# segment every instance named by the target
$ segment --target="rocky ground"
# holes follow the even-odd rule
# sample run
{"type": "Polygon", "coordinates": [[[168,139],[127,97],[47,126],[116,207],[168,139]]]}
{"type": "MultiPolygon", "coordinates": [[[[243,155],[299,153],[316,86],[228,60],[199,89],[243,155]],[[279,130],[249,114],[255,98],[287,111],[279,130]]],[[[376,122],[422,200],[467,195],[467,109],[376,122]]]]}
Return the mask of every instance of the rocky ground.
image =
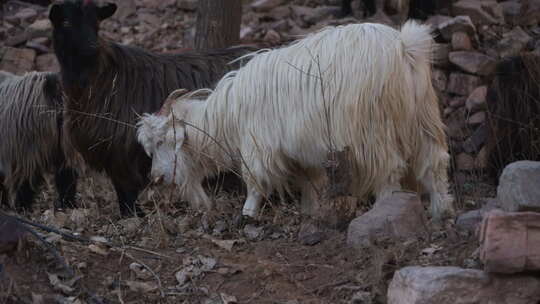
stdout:
{"type": "MultiPolygon", "coordinates": [[[[540,297],[534,290],[540,290],[538,278],[528,275],[510,277],[490,276],[483,272],[478,239],[474,232],[483,215],[493,208],[511,209],[503,204],[511,201],[510,186],[500,188],[499,201],[493,181],[485,179],[487,130],[485,125],[486,89],[498,59],[527,50],[540,50],[540,1],[498,1],[461,0],[441,9],[427,20],[436,29],[438,46],[433,79],[439,94],[451,144],[452,160],[452,190],[457,199],[459,218],[439,227],[427,221],[421,202],[415,197],[396,195],[389,204],[362,205],[350,227],[340,230],[317,227],[302,219],[297,201],[273,202],[267,205],[260,221],[247,221],[239,216],[243,195],[227,193],[213,188],[219,210],[209,215],[196,214],[176,198],[174,189],[148,188],[139,199],[149,215],[142,219],[119,219],[112,186],[103,177],[89,174],[81,180],[78,197],[81,208],[64,212],[52,212],[54,193],[49,186],[43,190],[37,210],[27,216],[35,221],[86,239],[74,240],[35,228],[55,249],[48,248],[33,236],[27,234],[12,255],[0,255],[0,300],[4,303],[399,303],[427,303],[406,298],[414,294],[419,297],[440,292],[439,303],[465,303],[471,292],[480,295],[476,303],[537,303],[540,297]],[[429,291],[401,292],[411,285],[423,286],[432,283],[429,291]],[[66,263],[76,276],[70,276],[62,263],[66,263]]],[[[122,0],[117,2],[120,8],[113,18],[104,22],[102,35],[113,40],[161,52],[170,52],[190,48],[193,40],[196,0],[122,0]]],[[[354,16],[339,19],[333,16],[339,9],[337,0],[260,0],[245,1],[241,34],[242,42],[280,45],[324,26],[361,21],[362,8],[358,0],[353,2],[354,16]]],[[[31,70],[54,71],[59,69],[51,49],[51,27],[46,18],[47,8],[18,1],[10,0],[5,3],[0,29],[0,69],[20,74],[31,70]]],[[[514,173],[530,181],[537,177],[526,170],[516,169],[514,173]]],[[[378,17],[374,21],[393,23],[392,17],[378,17]]],[[[10,236],[17,235],[17,225],[9,226],[10,236]]],[[[7,234],[0,233],[0,245],[7,234]]]]}

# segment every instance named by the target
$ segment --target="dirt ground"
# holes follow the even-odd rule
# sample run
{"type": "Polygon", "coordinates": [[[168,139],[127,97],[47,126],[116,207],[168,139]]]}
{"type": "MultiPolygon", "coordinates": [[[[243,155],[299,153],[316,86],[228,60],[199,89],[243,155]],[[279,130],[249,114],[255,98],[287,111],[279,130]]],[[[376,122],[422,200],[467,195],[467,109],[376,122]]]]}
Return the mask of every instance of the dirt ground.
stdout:
{"type": "MultiPolygon", "coordinates": [[[[103,176],[89,176],[82,179],[79,188],[79,202],[83,208],[54,213],[51,206],[55,196],[52,189],[44,189],[38,205],[27,218],[85,238],[100,237],[110,243],[73,241],[39,229],[35,229],[56,248],[55,250],[76,274],[70,277],[54,254],[33,236],[27,236],[14,255],[3,257],[0,281],[0,303],[289,303],[385,303],[387,285],[395,270],[407,265],[451,265],[475,268],[479,267],[474,251],[477,247],[476,238],[470,233],[460,232],[450,225],[444,228],[430,227],[430,234],[424,239],[412,239],[404,241],[380,240],[366,248],[354,249],[346,245],[346,231],[320,229],[320,240],[313,245],[303,245],[298,238],[298,232],[302,224],[297,202],[284,203],[277,200],[266,206],[264,213],[258,221],[249,221],[239,216],[243,198],[242,194],[215,192],[217,211],[211,215],[197,214],[171,194],[171,189],[147,189],[140,197],[147,214],[145,218],[120,219],[112,188],[103,176]]],[[[492,194],[493,187],[480,183],[477,177],[469,176],[471,186],[460,188],[460,208],[464,209],[481,203],[480,197],[492,194]]]]}

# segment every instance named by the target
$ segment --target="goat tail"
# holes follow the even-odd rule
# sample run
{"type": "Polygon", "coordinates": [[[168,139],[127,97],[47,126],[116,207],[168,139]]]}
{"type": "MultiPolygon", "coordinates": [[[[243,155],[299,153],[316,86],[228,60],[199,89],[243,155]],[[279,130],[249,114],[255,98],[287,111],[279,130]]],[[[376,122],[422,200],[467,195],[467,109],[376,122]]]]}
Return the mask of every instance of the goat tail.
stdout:
{"type": "Polygon", "coordinates": [[[430,64],[433,58],[434,38],[431,27],[426,24],[421,24],[413,20],[408,20],[402,27],[400,33],[400,39],[403,45],[403,49],[406,57],[413,66],[417,64],[430,64]]]}

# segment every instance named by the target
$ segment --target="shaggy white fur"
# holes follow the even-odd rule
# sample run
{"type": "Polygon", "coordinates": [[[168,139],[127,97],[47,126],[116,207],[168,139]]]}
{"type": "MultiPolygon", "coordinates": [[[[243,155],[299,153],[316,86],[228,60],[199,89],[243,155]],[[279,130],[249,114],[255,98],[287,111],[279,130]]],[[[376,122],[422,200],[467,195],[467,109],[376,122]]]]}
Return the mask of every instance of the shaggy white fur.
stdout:
{"type": "Polygon", "coordinates": [[[286,47],[255,54],[245,66],[224,76],[211,94],[196,91],[179,97],[158,115],[145,115],[139,123],[138,139],[153,158],[152,176],[164,176],[166,182],[178,184],[187,199],[198,205],[204,203],[208,208],[212,205],[201,185],[202,179],[222,169],[229,169],[239,164],[248,189],[248,195],[243,211],[244,215],[255,216],[259,210],[262,199],[275,189],[284,189],[292,176],[301,182],[303,199],[314,194],[309,182],[318,179],[322,173],[322,164],[331,149],[340,150],[349,145],[353,156],[353,193],[362,197],[374,191],[378,198],[401,188],[400,182],[406,174],[412,175],[431,195],[431,209],[433,217],[439,219],[446,213],[452,214],[452,198],[448,193],[447,170],[449,158],[444,130],[437,99],[431,81],[431,57],[434,43],[428,26],[409,21],[398,31],[384,25],[367,23],[326,28],[286,47]]]}

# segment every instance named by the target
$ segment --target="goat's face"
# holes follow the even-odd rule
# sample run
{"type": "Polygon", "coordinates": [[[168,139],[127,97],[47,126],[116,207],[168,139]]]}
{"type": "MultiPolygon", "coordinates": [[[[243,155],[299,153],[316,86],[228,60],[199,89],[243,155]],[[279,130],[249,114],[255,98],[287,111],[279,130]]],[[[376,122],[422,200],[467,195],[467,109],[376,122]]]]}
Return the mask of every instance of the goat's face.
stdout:
{"type": "Polygon", "coordinates": [[[152,159],[152,166],[151,175],[154,180],[162,180],[167,184],[182,184],[185,180],[184,176],[186,173],[185,168],[184,155],[181,150],[185,139],[185,124],[181,121],[173,118],[172,114],[167,115],[144,115],[138,124],[138,129],[137,134],[139,143],[141,143],[145,151],[152,159]]]}
{"type": "Polygon", "coordinates": [[[98,37],[99,25],[101,21],[113,15],[117,7],[114,3],[106,3],[98,5],[92,0],[64,0],[64,1],[53,5],[50,10],[49,17],[53,26],[53,39],[56,53],[71,53],[75,56],[82,56],[87,58],[96,55],[98,51],[98,37]]]}

